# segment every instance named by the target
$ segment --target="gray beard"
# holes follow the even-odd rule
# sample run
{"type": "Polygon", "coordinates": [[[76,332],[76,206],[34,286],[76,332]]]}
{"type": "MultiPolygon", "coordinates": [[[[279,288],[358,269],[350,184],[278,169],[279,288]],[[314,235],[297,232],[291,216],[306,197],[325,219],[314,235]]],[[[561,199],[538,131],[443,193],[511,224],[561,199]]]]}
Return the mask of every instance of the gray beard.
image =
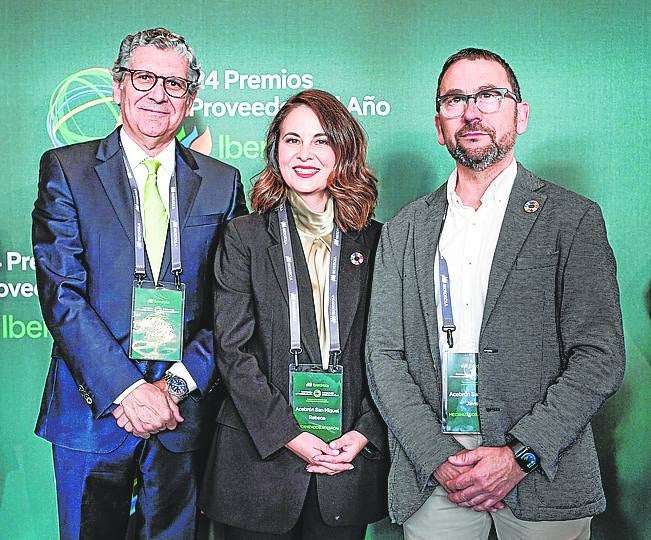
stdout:
{"type": "Polygon", "coordinates": [[[459,164],[469,169],[479,172],[483,171],[502,160],[503,160],[512,149],[515,143],[515,124],[513,131],[504,135],[500,141],[496,140],[494,131],[484,128],[490,139],[490,144],[484,147],[470,151],[463,148],[460,143],[460,134],[455,136],[456,146],[451,148],[448,144],[447,147],[450,154],[459,164]]]}
{"type": "Polygon", "coordinates": [[[484,148],[479,152],[473,152],[472,157],[464,148],[457,146],[453,149],[448,148],[450,154],[458,163],[467,168],[478,172],[483,171],[503,159],[506,155],[513,145],[509,148],[503,148],[494,143],[489,146],[484,148]]]}

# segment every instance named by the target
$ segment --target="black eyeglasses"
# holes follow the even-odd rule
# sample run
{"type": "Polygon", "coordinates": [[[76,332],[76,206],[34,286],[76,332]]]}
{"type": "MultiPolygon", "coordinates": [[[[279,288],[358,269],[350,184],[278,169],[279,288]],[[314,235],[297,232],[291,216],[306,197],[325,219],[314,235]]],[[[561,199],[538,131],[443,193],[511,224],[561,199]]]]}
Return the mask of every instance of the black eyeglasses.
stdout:
{"type": "Polygon", "coordinates": [[[437,109],[445,118],[457,118],[463,115],[466,111],[469,99],[474,99],[477,107],[479,111],[485,114],[489,114],[497,112],[500,110],[504,97],[508,97],[519,103],[522,101],[512,92],[505,88],[488,88],[480,91],[474,94],[468,94],[452,93],[437,97],[436,102],[437,109]]]}
{"type": "Polygon", "coordinates": [[[135,70],[124,67],[119,67],[117,71],[130,73],[131,77],[131,81],[134,88],[139,91],[144,92],[150,91],[157,83],[160,78],[163,82],[163,88],[170,97],[176,98],[180,98],[186,95],[195,84],[189,80],[179,77],[168,77],[160,76],[152,72],[145,70],[135,70]]]}

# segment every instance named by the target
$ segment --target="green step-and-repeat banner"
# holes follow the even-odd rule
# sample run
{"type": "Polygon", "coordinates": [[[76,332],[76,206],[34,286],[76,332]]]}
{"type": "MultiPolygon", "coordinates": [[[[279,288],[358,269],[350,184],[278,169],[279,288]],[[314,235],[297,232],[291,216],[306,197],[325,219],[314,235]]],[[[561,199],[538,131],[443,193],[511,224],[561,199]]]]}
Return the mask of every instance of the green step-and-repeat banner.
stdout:
{"type": "MultiPolygon", "coordinates": [[[[49,359],[51,338],[40,316],[30,242],[30,214],[36,193],[39,156],[51,147],[104,136],[115,127],[118,112],[111,99],[110,69],[123,35],[160,24],[183,34],[196,51],[205,74],[204,85],[179,136],[183,143],[239,167],[248,188],[252,176],[261,169],[264,133],[279,105],[290,95],[308,87],[323,88],[340,97],[368,132],[370,162],[380,179],[379,220],[387,220],[406,203],[440,185],[452,169],[453,161],[437,142],[433,122],[436,79],[442,62],[453,52],[471,45],[500,52],[514,68],[531,109],[529,128],[516,145],[516,157],[532,171],[600,202],[618,263],[629,365],[622,390],[607,403],[594,421],[609,509],[593,521],[593,538],[634,539],[651,538],[649,423],[651,419],[650,227],[649,46],[649,6],[643,0],[551,0],[472,2],[453,0],[354,1],[179,1],[137,2],[122,0],[88,2],[64,1],[4,0],[0,5],[0,29],[3,42],[0,116],[3,120],[0,201],[0,537],[11,539],[52,539],[57,537],[54,484],[50,445],[34,436],[33,429],[49,359]]],[[[385,522],[370,528],[369,538],[400,539],[400,529],[385,522]]]]}

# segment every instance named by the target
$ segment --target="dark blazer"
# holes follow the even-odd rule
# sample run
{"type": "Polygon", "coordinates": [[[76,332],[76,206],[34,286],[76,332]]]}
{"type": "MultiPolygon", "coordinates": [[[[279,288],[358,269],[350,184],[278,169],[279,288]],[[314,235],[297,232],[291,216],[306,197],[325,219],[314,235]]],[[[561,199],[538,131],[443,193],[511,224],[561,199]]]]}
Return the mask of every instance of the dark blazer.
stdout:
{"type": "MultiPolygon", "coordinates": [[[[278,534],[287,531],[296,523],[303,505],[311,475],[305,471],[306,463],[283,446],[301,432],[288,403],[290,353],[289,318],[285,273],[277,213],[273,211],[266,215],[249,215],[228,223],[216,260],[215,323],[216,363],[228,393],[217,417],[217,427],[199,505],[214,520],[237,527],[278,534]]],[[[386,477],[388,470],[385,427],[371,403],[366,384],[363,351],[370,279],[380,225],[373,221],[366,230],[343,234],[338,294],[340,319],[341,363],[344,368],[343,433],[354,429],[364,434],[372,444],[353,461],[355,469],[332,476],[316,475],[319,504],[324,521],[332,526],[370,523],[386,516],[386,477]],[[364,255],[363,265],[353,265],[349,256],[357,251],[364,255]]],[[[301,363],[320,363],[320,352],[308,269],[290,208],[289,221],[299,289],[302,346],[301,363]]]]}
{"type": "MultiPolygon", "coordinates": [[[[625,356],[615,263],[600,210],[596,203],[536,177],[520,165],[509,199],[490,272],[479,342],[479,417],[484,446],[503,446],[509,435],[532,447],[541,459],[541,470],[529,474],[504,499],[517,518],[537,521],[575,519],[604,511],[605,502],[590,421],[605,400],[618,389],[624,374],[625,356]],[[540,209],[530,213],[523,211],[526,202],[536,200],[540,209]]],[[[437,486],[431,472],[462,447],[451,435],[441,434],[441,384],[434,268],[437,238],[446,204],[446,186],[410,204],[384,226],[376,260],[367,344],[367,367],[371,392],[388,426],[392,464],[389,479],[389,502],[392,518],[401,524],[420,507],[437,486]]]]}
{"type": "MultiPolygon", "coordinates": [[[[143,375],[147,367],[156,369],[158,379],[166,363],[138,362],[128,359],[131,301],[134,267],[133,204],[116,130],[105,139],[52,150],[45,153],[41,160],[38,198],[33,213],[33,240],[40,303],[46,323],[55,341],[36,429],[37,434],[57,445],[88,452],[109,452],[119,446],[127,436],[110,414],[114,399],[143,375]]],[[[186,286],[186,294],[183,362],[198,385],[200,394],[205,396],[212,385],[214,374],[211,323],[211,270],[220,224],[244,209],[239,173],[236,169],[203,155],[186,149],[177,143],[176,162],[181,226],[182,280],[186,286]]],[[[188,398],[181,403],[181,412],[185,419],[176,430],[161,432],[158,437],[167,448],[174,451],[192,450],[199,446],[202,400],[188,398]]],[[[173,281],[170,269],[170,249],[168,240],[162,264],[162,281],[173,281]]],[[[147,260],[147,276],[152,277],[147,260]]]]}

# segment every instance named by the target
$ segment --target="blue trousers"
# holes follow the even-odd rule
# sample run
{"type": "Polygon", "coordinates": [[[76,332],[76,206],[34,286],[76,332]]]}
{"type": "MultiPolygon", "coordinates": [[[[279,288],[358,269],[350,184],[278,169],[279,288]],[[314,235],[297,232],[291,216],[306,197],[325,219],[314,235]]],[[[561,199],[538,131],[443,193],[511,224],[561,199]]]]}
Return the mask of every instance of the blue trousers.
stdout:
{"type": "Polygon", "coordinates": [[[198,452],[175,453],[168,450],[153,435],[148,441],[130,435],[121,446],[109,453],[96,453],[77,451],[54,445],[53,452],[58,504],[60,536],[62,540],[84,539],[109,540],[124,539],[128,526],[134,483],[137,479],[136,532],[138,538],[191,540],[195,539],[196,519],[197,478],[199,473],[200,460],[198,452]]]}

